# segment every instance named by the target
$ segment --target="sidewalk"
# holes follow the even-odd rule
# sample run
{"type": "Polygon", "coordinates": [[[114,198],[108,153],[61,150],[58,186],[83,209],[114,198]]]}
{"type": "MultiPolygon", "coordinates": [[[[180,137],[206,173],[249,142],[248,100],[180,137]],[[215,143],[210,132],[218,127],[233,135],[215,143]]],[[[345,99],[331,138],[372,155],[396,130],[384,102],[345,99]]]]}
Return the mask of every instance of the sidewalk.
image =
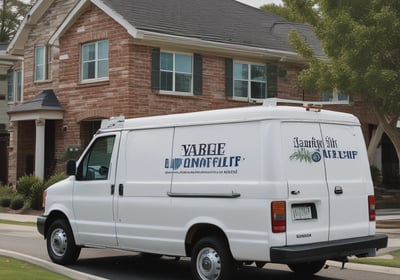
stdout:
{"type": "MultiPolygon", "coordinates": [[[[25,255],[0,249],[0,255],[2,255],[18,259],[34,264],[53,271],[73,278],[74,279],[95,279],[99,280],[105,278],[102,278],[78,272],[56,264],[25,255]]],[[[395,227],[387,228],[377,227],[377,234],[385,234],[389,236],[388,247],[377,252],[377,255],[383,257],[390,252],[395,250],[400,249],[400,226],[393,226],[395,227]]],[[[396,275],[400,275],[400,268],[394,268],[360,264],[350,263],[346,263],[345,268],[350,269],[392,274],[396,275]]],[[[377,210],[377,223],[379,224],[381,221],[397,223],[400,225],[400,209],[387,209],[383,210],[377,210]]],[[[4,213],[0,213],[0,220],[7,220],[21,222],[36,222],[37,216],[33,215],[10,214],[4,213]]],[[[341,263],[332,261],[328,261],[327,264],[334,267],[341,267],[341,263]]]]}

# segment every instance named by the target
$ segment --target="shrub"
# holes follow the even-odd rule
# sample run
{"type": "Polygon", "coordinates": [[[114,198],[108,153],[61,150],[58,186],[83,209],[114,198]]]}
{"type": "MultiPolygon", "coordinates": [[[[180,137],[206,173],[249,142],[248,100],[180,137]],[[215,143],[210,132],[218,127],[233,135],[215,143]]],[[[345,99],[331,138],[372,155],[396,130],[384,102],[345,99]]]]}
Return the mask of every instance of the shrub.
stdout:
{"type": "Polygon", "coordinates": [[[0,198],[5,197],[12,197],[15,193],[15,192],[12,186],[7,186],[9,185],[3,186],[0,185],[0,198]]]}
{"type": "Polygon", "coordinates": [[[16,210],[22,209],[24,205],[24,198],[20,195],[16,195],[12,200],[10,206],[11,209],[16,210]]]}
{"type": "Polygon", "coordinates": [[[3,207],[9,207],[11,203],[11,197],[1,197],[0,200],[0,206],[3,207]]]}
{"type": "Polygon", "coordinates": [[[30,208],[34,210],[41,210],[42,208],[42,202],[43,192],[45,189],[45,187],[43,183],[36,183],[38,184],[34,184],[31,189],[31,193],[30,208]]]}
{"type": "Polygon", "coordinates": [[[3,207],[9,207],[12,199],[15,195],[15,193],[12,187],[13,186],[0,186],[0,206],[3,207]]]}
{"type": "Polygon", "coordinates": [[[20,193],[25,199],[29,199],[31,196],[32,190],[32,186],[36,184],[42,184],[42,181],[37,177],[33,175],[25,175],[21,177],[20,177],[17,182],[16,185],[16,189],[19,195],[20,193]]]}

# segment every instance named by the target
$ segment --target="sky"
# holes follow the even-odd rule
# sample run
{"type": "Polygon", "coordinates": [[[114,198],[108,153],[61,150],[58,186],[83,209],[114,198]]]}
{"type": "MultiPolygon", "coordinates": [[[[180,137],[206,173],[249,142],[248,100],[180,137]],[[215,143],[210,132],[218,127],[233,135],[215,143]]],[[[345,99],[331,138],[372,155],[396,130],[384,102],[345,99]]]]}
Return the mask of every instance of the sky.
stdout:
{"type": "Polygon", "coordinates": [[[235,1],[241,2],[254,7],[258,8],[266,4],[272,4],[282,5],[282,1],[280,0],[237,0],[235,1]]]}

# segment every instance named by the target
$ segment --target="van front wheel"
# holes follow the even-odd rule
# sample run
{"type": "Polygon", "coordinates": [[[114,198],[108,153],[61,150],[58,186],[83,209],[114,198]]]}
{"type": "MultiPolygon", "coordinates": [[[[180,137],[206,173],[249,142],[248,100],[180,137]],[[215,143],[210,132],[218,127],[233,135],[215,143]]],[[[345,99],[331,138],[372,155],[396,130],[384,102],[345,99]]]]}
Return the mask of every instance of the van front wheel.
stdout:
{"type": "Polygon", "coordinates": [[[325,260],[321,260],[319,261],[310,262],[302,263],[290,264],[288,265],[291,270],[296,273],[300,275],[306,276],[310,276],[320,271],[325,265],[325,260]]]}
{"type": "Polygon", "coordinates": [[[65,265],[66,264],[70,264],[75,262],[79,256],[81,248],[75,245],[75,241],[70,226],[66,220],[61,219],[59,220],[55,220],[50,226],[46,236],[47,242],[47,248],[48,254],[51,259],[54,263],[65,265]]]}
{"type": "Polygon", "coordinates": [[[194,275],[194,278],[200,280],[225,280],[233,278],[234,261],[229,249],[227,241],[223,238],[215,236],[202,238],[196,243],[193,249],[191,259],[192,270],[194,275]]]}

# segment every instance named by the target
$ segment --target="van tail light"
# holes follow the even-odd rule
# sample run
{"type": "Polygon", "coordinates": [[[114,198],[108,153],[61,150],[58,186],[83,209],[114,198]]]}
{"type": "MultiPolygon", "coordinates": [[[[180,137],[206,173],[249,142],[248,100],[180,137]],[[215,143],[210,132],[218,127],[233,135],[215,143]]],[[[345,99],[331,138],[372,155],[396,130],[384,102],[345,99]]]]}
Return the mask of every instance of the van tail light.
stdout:
{"type": "Polygon", "coordinates": [[[376,220],[376,216],[375,205],[376,205],[375,201],[375,197],[374,195],[370,195],[369,197],[368,195],[368,203],[369,217],[369,221],[372,222],[376,220]]]}
{"type": "Polygon", "coordinates": [[[272,232],[275,233],[281,233],[286,232],[286,205],[285,201],[273,201],[271,204],[271,214],[272,232]]]}

